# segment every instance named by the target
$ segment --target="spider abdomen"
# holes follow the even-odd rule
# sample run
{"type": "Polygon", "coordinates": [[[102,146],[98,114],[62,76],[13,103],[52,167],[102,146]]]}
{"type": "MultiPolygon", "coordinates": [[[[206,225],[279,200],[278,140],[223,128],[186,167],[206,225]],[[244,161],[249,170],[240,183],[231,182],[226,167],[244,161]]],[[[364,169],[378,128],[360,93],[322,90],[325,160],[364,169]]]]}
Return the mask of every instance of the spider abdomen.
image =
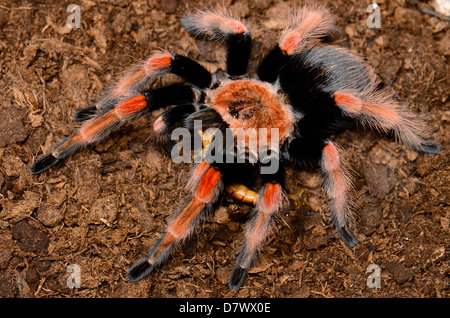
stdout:
{"type": "Polygon", "coordinates": [[[374,78],[372,73],[362,62],[359,58],[345,49],[329,46],[317,46],[309,49],[291,58],[290,62],[281,70],[279,78],[281,87],[285,90],[293,106],[304,113],[314,112],[316,108],[321,106],[314,103],[320,96],[327,97],[332,101],[334,93],[338,91],[349,90],[357,92],[363,97],[369,91],[374,90],[374,78]]]}
{"type": "Polygon", "coordinates": [[[332,46],[319,46],[309,48],[290,58],[289,62],[280,70],[279,81],[281,87],[286,94],[295,111],[301,114],[300,119],[297,123],[296,130],[299,135],[316,139],[324,140],[345,130],[352,121],[335,103],[334,94],[341,91],[350,91],[360,97],[364,97],[373,93],[376,87],[373,72],[365,66],[361,58],[347,50],[332,46]]]}

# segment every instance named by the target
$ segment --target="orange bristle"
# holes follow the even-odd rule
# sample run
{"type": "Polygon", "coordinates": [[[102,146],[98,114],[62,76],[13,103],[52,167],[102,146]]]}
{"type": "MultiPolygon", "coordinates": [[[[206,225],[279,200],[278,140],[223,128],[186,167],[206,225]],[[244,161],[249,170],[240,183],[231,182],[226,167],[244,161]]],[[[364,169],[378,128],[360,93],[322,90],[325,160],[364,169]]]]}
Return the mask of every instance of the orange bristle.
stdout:
{"type": "Polygon", "coordinates": [[[342,93],[338,92],[337,91],[334,95],[334,99],[336,103],[337,104],[346,112],[353,114],[358,114],[361,112],[362,106],[362,100],[349,94],[342,93]]]}
{"type": "Polygon", "coordinates": [[[195,197],[199,200],[203,202],[207,202],[211,201],[215,194],[219,182],[221,177],[221,173],[214,168],[210,168],[204,175],[202,179],[199,184],[195,194],[195,197]]]}
{"type": "Polygon", "coordinates": [[[87,122],[81,127],[80,131],[85,141],[89,143],[95,141],[98,137],[100,135],[107,130],[107,129],[120,120],[117,115],[114,109],[95,119],[91,120],[87,122]]]}
{"type": "Polygon", "coordinates": [[[120,81],[116,88],[112,91],[111,95],[117,97],[129,94],[132,89],[132,87],[136,86],[139,82],[143,81],[146,77],[146,75],[145,70],[142,69],[125,77],[120,81]]]}
{"type": "Polygon", "coordinates": [[[85,141],[84,136],[80,133],[78,133],[72,137],[60,146],[52,153],[55,158],[56,158],[67,149],[74,146],[78,144],[84,143],[85,141]]]}
{"type": "Polygon", "coordinates": [[[172,54],[168,53],[164,53],[162,54],[158,54],[153,57],[150,58],[146,63],[144,68],[148,76],[152,76],[154,72],[156,72],[159,70],[170,67],[172,63],[173,59],[173,58],[172,54]]]}
{"type": "Polygon", "coordinates": [[[202,209],[204,207],[205,203],[198,200],[194,198],[174,221],[173,223],[169,225],[168,229],[168,233],[172,234],[176,239],[181,239],[187,236],[190,231],[190,228],[193,221],[202,209]]]}
{"type": "Polygon", "coordinates": [[[273,183],[268,183],[266,186],[263,196],[261,210],[262,210],[267,213],[267,212],[271,213],[276,210],[277,210],[280,205],[281,193],[281,187],[279,184],[273,183]]]}
{"type": "Polygon", "coordinates": [[[123,119],[132,115],[133,115],[147,107],[147,101],[145,96],[143,95],[139,95],[122,102],[117,105],[115,109],[117,114],[120,119],[123,119]]]}

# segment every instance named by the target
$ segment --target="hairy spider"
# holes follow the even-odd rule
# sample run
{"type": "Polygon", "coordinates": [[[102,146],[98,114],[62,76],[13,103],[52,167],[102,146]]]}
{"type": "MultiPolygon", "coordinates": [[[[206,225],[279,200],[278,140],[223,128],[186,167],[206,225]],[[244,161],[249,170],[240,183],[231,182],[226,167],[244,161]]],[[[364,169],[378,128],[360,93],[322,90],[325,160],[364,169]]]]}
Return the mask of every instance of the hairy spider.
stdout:
{"type": "MultiPolygon", "coordinates": [[[[187,188],[190,194],[190,201],[169,223],[164,233],[145,257],[134,264],[126,274],[130,282],[141,280],[166,260],[174,245],[187,238],[201,218],[210,212],[224,189],[236,199],[255,206],[245,231],[244,242],[229,282],[230,289],[239,289],[274,223],[274,217],[283,205],[283,164],[290,162],[299,168],[316,167],[323,177],[323,185],[329,200],[332,221],[340,238],[351,248],[357,244],[356,236],[349,227],[350,210],[348,197],[350,181],[339,150],[334,141],[335,137],[356,122],[385,133],[392,133],[407,146],[428,153],[437,154],[442,148],[438,142],[427,140],[427,134],[421,121],[403,105],[395,101],[387,90],[381,88],[372,69],[357,54],[329,42],[338,34],[334,18],[325,7],[317,5],[302,7],[291,15],[289,24],[282,32],[276,45],[262,60],[255,75],[251,77],[246,73],[251,51],[251,36],[246,26],[225,10],[199,11],[182,19],[183,26],[191,35],[224,42],[227,50],[225,75],[213,74],[194,60],[179,54],[162,51],[154,52],[145,63],[132,70],[93,105],[79,110],[73,116],[74,120],[84,122],[76,134],[62,141],[49,153],[38,158],[29,169],[32,174],[40,174],[83,147],[97,143],[124,124],[149,111],[172,106],[155,120],[153,128],[157,140],[166,145],[174,146],[169,137],[176,128],[185,127],[195,134],[195,120],[201,121],[200,131],[207,150],[217,135],[205,137],[207,129],[214,128],[229,137],[217,139],[224,144],[231,141],[234,149],[242,131],[255,128],[257,132],[253,137],[244,134],[245,146],[244,162],[230,162],[226,160],[204,160],[194,166],[187,188]],[[256,161],[251,161],[252,150],[247,146],[252,142],[271,151],[279,151],[280,167],[271,173],[260,173],[260,168],[267,164],[261,156],[256,155],[256,161]],[[164,87],[154,87],[155,80],[167,73],[178,75],[182,80],[164,87]],[[244,186],[256,178],[262,182],[258,194],[244,186]],[[262,136],[261,129],[276,131],[262,136]],[[231,137],[225,133],[228,128],[232,131],[231,137]]],[[[226,157],[228,153],[223,151],[219,156],[226,157]]]]}

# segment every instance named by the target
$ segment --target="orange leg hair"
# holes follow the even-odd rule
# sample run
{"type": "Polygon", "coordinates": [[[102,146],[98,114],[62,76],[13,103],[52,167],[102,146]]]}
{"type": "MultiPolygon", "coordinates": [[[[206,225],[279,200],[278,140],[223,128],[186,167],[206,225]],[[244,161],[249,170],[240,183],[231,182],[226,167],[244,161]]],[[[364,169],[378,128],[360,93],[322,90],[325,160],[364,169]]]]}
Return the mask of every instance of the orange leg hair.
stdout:
{"type": "Polygon", "coordinates": [[[65,157],[75,149],[98,141],[108,134],[114,129],[127,120],[131,118],[143,110],[147,107],[147,102],[144,95],[138,95],[120,103],[113,109],[98,117],[87,121],[83,124],[79,130],[79,132],[57,147],[52,153],[55,158],[61,158],[65,157]]]}
{"type": "Polygon", "coordinates": [[[270,182],[263,187],[259,194],[254,214],[247,227],[245,234],[245,241],[241,251],[238,257],[237,263],[232,272],[230,279],[230,289],[235,290],[239,289],[245,278],[248,270],[253,263],[260,248],[271,231],[273,218],[275,214],[282,206],[283,195],[281,185],[277,183],[270,182]]]}
{"type": "Polygon", "coordinates": [[[136,69],[132,70],[123,78],[119,82],[110,93],[111,97],[115,97],[128,96],[134,92],[143,90],[142,88],[151,83],[157,78],[161,76],[168,71],[173,60],[173,55],[166,52],[156,52],[149,57],[148,60],[141,65],[136,69]]]}
{"type": "Polygon", "coordinates": [[[201,36],[205,35],[214,39],[221,39],[230,34],[242,34],[249,31],[248,30],[245,25],[233,16],[223,8],[218,7],[213,10],[191,14],[182,19],[182,23],[185,29],[194,36],[201,36]]]}
{"type": "Polygon", "coordinates": [[[355,236],[348,226],[348,221],[351,215],[351,211],[348,202],[348,191],[351,186],[350,180],[341,159],[337,148],[330,140],[324,147],[321,160],[320,165],[324,179],[325,192],[330,199],[331,218],[336,229],[340,237],[348,246],[353,247],[357,244],[357,240],[355,236]]]}
{"type": "Polygon", "coordinates": [[[333,35],[337,30],[333,16],[328,11],[326,8],[320,5],[316,5],[315,7],[306,7],[302,8],[295,14],[291,16],[289,25],[281,34],[278,45],[282,51],[288,55],[292,55],[300,53],[304,49],[311,45],[315,41],[328,35],[333,35]]]}
{"type": "Polygon", "coordinates": [[[155,79],[169,71],[173,59],[173,55],[165,52],[157,52],[150,56],[150,58],[136,69],[131,70],[128,75],[122,78],[112,90],[98,100],[94,106],[89,106],[78,111],[74,114],[73,119],[85,122],[76,134],[59,143],[51,152],[42,156],[35,161],[30,168],[30,173],[37,174],[47,170],[65,158],[89,144],[98,142],[116,128],[140,114],[142,110],[148,106],[145,95],[138,95],[145,87],[154,82],[155,79]]]}
{"type": "Polygon", "coordinates": [[[344,113],[378,130],[386,133],[390,131],[394,132],[397,138],[412,148],[428,153],[439,153],[442,149],[440,144],[434,141],[424,139],[427,134],[426,129],[423,123],[413,117],[416,117],[402,105],[395,102],[388,94],[382,93],[376,93],[371,96],[369,101],[364,100],[351,93],[345,92],[336,92],[334,95],[334,100],[337,106],[341,108],[344,113]]]}
{"type": "Polygon", "coordinates": [[[95,118],[85,121],[76,134],[59,143],[53,150],[53,151],[42,156],[35,161],[30,168],[31,174],[38,174],[49,169],[60,161],[77,151],[86,146],[97,142],[101,140],[123,124],[139,115],[148,106],[145,95],[139,95],[121,102],[114,108],[95,118]]]}

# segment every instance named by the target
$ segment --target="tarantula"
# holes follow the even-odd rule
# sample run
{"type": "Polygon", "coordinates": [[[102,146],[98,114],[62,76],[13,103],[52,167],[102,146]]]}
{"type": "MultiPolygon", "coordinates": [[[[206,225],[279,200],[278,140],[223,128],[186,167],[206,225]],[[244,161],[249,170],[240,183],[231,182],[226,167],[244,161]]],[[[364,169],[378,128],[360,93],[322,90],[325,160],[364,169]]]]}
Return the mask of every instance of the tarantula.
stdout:
{"type": "MultiPolygon", "coordinates": [[[[256,160],[251,161],[252,151],[245,143],[244,162],[230,162],[226,160],[203,160],[194,166],[187,188],[190,194],[190,201],[169,223],[164,233],[151,249],[147,256],[134,264],[129,270],[126,277],[131,283],[142,279],[165,261],[175,244],[187,238],[201,218],[211,211],[224,189],[238,200],[255,206],[246,227],[244,241],[229,281],[229,287],[234,290],[239,289],[272,227],[277,213],[283,206],[284,194],[283,166],[287,161],[300,169],[316,167],[323,177],[323,186],[328,196],[332,222],[340,238],[350,248],[357,244],[357,238],[349,226],[350,207],[348,199],[350,180],[339,150],[334,141],[335,137],[356,122],[385,133],[392,133],[408,146],[426,153],[436,154],[442,150],[438,142],[427,139],[424,126],[405,106],[395,101],[391,94],[379,84],[373,71],[361,57],[347,49],[330,43],[338,32],[333,15],[324,6],[303,6],[292,14],[288,25],[282,32],[276,45],[262,60],[253,76],[246,74],[251,51],[251,36],[246,26],[225,10],[199,11],[183,18],[182,25],[192,36],[223,42],[226,47],[226,70],[212,74],[197,62],[183,55],[161,51],[154,52],[145,63],[132,70],[93,105],[79,109],[72,118],[83,123],[77,133],[59,143],[51,152],[40,157],[31,165],[30,172],[35,175],[47,170],[78,150],[101,141],[113,131],[147,112],[171,106],[156,119],[153,125],[154,133],[163,144],[172,146],[169,136],[176,128],[185,127],[195,134],[195,120],[201,121],[200,134],[211,128],[224,132],[218,142],[231,145],[235,150],[239,132],[256,128],[256,136],[244,136],[244,140],[255,143],[269,152],[279,152],[279,168],[269,173],[261,173],[260,169],[268,163],[256,153],[256,160]],[[167,73],[176,74],[181,80],[167,86],[155,87],[156,80],[167,73]],[[257,193],[243,186],[256,178],[262,183],[257,193]],[[262,136],[261,129],[276,131],[262,136]]],[[[225,151],[217,154],[223,158],[229,154],[225,151]]]]}

